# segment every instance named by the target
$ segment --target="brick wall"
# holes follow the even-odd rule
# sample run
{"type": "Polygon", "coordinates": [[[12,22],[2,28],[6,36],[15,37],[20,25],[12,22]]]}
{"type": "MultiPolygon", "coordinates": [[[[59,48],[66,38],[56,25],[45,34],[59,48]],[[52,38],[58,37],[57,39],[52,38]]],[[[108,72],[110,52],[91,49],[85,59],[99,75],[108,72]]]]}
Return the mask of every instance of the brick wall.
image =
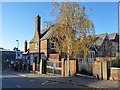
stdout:
{"type": "Polygon", "coordinates": [[[59,59],[59,54],[49,54],[49,58],[52,59],[59,59]]]}
{"type": "MultiPolygon", "coordinates": [[[[40,52],[44,54],[45,54],[46,58],[49,58],[49,55],[50,53],[54,53],[55,51],[50,50],[49,44],[49,40],[43,40],[40,42],[41,43],[40,46],[40,52]]],[[[38,43],[36,42],[32,43],[30,43],[30,53],[39,53],[39,43],[38,43]],[[38,44],[38,49],[35,49],[35,44],[38,44]]],[[[59,57],[59,55],[57,54],[51,54],[50,57],[51,58],[53,58],[58,59],[59,57]]]]}
{"type": "Polygon", "coordinates": [[[35,43],[30,43],[30,53],[38,53],[39,51],[39,43],[37,42],[35,43]],[[35,44],[37,44],[37,49],[35,49],[35,44]]]}
{"type": "Polygon", "coordinates": [[[41,52],[42,54],[43,52],[48,59],[48,41],[46,40],[42,40],[41,43],[41,52]]]}
{"type": "Polygon", "coordinates": [[[113,80],[120,80],[120,68],[116,68],[112,67],[110,70],[110,79],[113,80]]]}
{"type": "Polygon", "coordinates": [[[110,73],[108,70],[108,61],[102,61],[102,72],[103,80],[108,80],[109,78],[108,74],[110,73]]]}
{"type": "MultiPolygon", "coordinates": [[[[72,76],[76,75],[76,60],[70,60],[70,76],[72,76]]],[[[68,61],[66,59],[64,65],[66,65],[62,67],[64,67],[64,75],[67,76],[68,76],[68,61]]]]}
{"type": "Polygon", "coordinates": [[[105,61],[116,60],[116,57],[98,57],[97,56],[96,61],[105,61]]]}
{"type": "Polygon", "coordinates": [[[93,76],[95,76],[96,78],[97,74],[99,75],[99,79],[103,79],[102,72],[102,63],[98,61],[95,61],[93,64],[93,76]]]}
{"type": "Polygon", "coordinates": [[[76,75],[76,60],[70,60],[70,75],[72,76],[76,75]]]}

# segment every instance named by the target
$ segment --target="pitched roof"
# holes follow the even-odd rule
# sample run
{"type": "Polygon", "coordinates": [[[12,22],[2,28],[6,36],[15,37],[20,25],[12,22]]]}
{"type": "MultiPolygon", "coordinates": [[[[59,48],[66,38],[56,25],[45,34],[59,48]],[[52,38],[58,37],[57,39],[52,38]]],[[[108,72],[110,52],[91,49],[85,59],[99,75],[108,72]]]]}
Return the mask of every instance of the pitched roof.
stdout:
{"type": "MultiPolygon", "coordinates": [[[[37,31],[35,31],[34,36],[31,40],[30,42],[38,42],[39,40],[38,36],[37,31]]],[[[50,28],[44,28],[46,29],[42,29],[41,32],[41,37],[43,37],[49,29],[50,28]]]]}
{"type": "Polygon", "coordinates": [[[41,34],[43,34],[50,28],[48,28],[48,27],[41,30],[41,34]]]}
{"type": "Polygon", "coordinates": [[[98,37],[95,42],[94,44],[98,46],[100,46],[103,42],[104,40],[103,39],[98,37]]]}
{"type": "Polygon", "coordinates": [[[96,37],[98,37],[102,39],[105,39],[107,33],[103,33],[101,34],[96,34],[96,37]]]}
{"type": "MultiPolygon", "coordinates": [[[[51,34],[53,33],[53,27],[54,25],[51,26],[41,30],[41,39],[39,40],[42,40],[49,39],[51,34]],[[51,29],[51,27],[52,27],[52,28],[51,29]]],[[[37,32],[36,30],[33,38],[32,38],[30,42],[38,42],[39,39],[38,38],[37,32]]]]}
{"type": "Polygon", "coordinates": [[[35,31],[34,36],[31,40],[30,43],[34,42],[38,42],[39,41],[39,37],[37,31],[35,31]]]}
{"type": "Polygon", "coordinates": [[[50,31],[52,30],[48,30],[45,35],[41,38],[41,40],[48,39],[49,39],[52,32],[50,31]]]}
{"type": "Polygon", "coordinates": [[[96,36],[96,40],[94,44],[98,46],[100,46],[103,42],[107,34],[108,33],[105,33],[101,34],[97,34],[96,36]]]}
{"type": "Polygon", "coordinates": [[[40,40],[42,40],[49,39],[51,34],[53,34],[54,28],[52,25],[52,29],[50,26],[47,31],[40,40]]]}
{"type": "Polygon", "coordinates": [[[115,38],[117,34],[118,33],[111,33],[110,35],[109,33],[109,38],[110,40],[115,39],[115,38]]]}

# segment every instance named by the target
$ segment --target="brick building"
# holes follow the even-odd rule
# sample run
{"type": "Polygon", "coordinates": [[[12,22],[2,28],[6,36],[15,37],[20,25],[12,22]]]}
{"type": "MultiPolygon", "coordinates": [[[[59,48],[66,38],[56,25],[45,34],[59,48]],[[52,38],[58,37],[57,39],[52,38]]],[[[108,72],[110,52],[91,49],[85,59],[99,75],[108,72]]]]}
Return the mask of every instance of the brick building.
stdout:
{"type": "Polygon", "coordinates": [[[50,34],[51,36],[52,32],[53,27],[52,29],[50,28],[54,26],[50,26],[49,28],[46,28],[42,30],[40,30],[40,23],[41,17],[38,15],[35,19],[35,31],[34,36],[29,43],[29,55],[30,63],[32,66],[34,62],[35,71],[39,71],[39,67],[40,61],[41,59],[45,60],[50,57],[52,58],[52,57],[57,59],[58,60],[59,60],[59,56],[55,51],[55,43],[53,42],[49,42],[50,34]]]}
{"type": "MultiPolygon", "coordinates": [[[[52,57],[52,60],[60,60],[60,58],[59,54],[55,51],[56,47],[55,48],[55,43],[53,40],[51,43],[50,39],[50,35],[53,34],[54,26],[55,25],[52,25],[49,27],[42,30],[41,31],[40,24],[41,26],[40,20],[41,22],[41,17],[38,15],[35,19],[35,29],[34,36],[29,43],[29,50],[25,49],[24,55],[23,55],[25,59],[26,57],[27,56],[30,61],[30,64],[34,67],[35,71],[39,71],[39,67],[40,61],[41,59],[46,60],[49,58],[49,61],[52,57]]],[[[116,33],[109,34],[105,33],[106,34],[102,34],[96,35],[96,39],[94,44],[89,47],[89,54],[90,52],[89,58],[90,58],[89,60],[91,63],[94,62],[94,58],[97,57],[101,57],[106,56],[105,54],[105,50],[107,50],[108,44],[109,44],[113,46],[111,50],[112,50],[111,53],[112,51],[112,56],[117,56],[118,50],[117,52],[118,48],[118,34],[116,33]]],[[[82,54],[81,56],[83,56],[82,54]]]]}

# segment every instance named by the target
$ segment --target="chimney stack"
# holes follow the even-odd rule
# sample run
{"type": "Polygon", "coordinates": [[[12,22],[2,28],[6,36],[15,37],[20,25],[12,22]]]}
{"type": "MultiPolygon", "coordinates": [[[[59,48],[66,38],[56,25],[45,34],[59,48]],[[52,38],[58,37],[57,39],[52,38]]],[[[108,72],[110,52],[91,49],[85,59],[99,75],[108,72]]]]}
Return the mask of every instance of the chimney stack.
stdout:
{"type": "Polygon", "coordinates": [[[24,45],[24,52],[27,52],[27,40],[25,40],[24,45]]]}
{"type": "Polygon", "coordinates": [[[41,17],[39,15],[35,18],[35,22],[36,26],[35,24],[35,30],[37,30],[39,37],[39,39],[41,34],[40,29],[40,25],[41,17]]]}

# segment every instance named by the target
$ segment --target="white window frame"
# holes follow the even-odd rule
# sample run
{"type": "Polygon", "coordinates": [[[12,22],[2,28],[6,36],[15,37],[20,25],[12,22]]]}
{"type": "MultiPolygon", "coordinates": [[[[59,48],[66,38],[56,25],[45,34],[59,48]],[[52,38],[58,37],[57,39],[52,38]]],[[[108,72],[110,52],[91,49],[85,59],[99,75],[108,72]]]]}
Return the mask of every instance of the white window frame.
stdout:
{"type": "Polygon", "coordinates": [[[95,58],[95,51],[89,51],[90,57],[89,58],[95,58]],[[91,57],[91,56],[92,56],[93,57],[91,57]]]}
{"type": "Polygon", "coordinates": [[[34,45],[34,49],[37,50],[38,48],[38,44],[36,42],[34,45]]]}
{"type": "Polygon", "coordinates": [[[50,45],[50,49],[54,49],[56,49],[55,42],[51,42],[50,45]],[[54,48],[52,46],[52,44],[54,44],[54,48]]]}

